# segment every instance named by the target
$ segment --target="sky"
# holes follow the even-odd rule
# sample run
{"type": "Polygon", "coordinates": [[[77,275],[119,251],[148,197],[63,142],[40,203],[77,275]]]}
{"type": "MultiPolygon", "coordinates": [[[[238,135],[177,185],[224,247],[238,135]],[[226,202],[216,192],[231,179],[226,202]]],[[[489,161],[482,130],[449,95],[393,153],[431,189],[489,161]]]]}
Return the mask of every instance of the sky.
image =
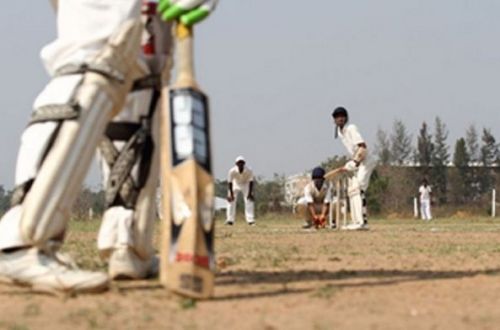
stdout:
{"type": "MultiPolygon", "coordinates": [[[[196,28],[196,64],[198,82],[209,95],[211,104],[214,172],[222,180],[238,155],[243,155],[256,174],[269,179],[274,173],[292,174],[313,168],[328,157],[346,154],[340,141],[333,138],[333,128],[330,115],[336,106],[342,105],[348,109],[351,121],[359,127],[369,147],[373,147],[377,129],[390,130],[395,119],[402,120],[413,137],[413,145],[423,120],[433,125],[436,115],[444,121],[449,131],[448,143],[452,146],[472,123],[479,129],[488,128],[500,140],[500,92],[500,19],[500,1],[496,0],[377,0],[340,1],[336,0],[287,1],[221,0],[214,15],[196,28]]],[[[0,108],[3,114],[0,124],[0,183],[9,188],[14,185],[15,162],[21,134],[28,120],[34,99],[49,79],[39,59],[39,48],[55,38],[55,18],[48,1],[10,1],[0,13],[0,38],[3,44],[0,56],[0,108]]],[[[99,176],[95,165],[86,180],[87,186],[98,186],[99,176]]]]}

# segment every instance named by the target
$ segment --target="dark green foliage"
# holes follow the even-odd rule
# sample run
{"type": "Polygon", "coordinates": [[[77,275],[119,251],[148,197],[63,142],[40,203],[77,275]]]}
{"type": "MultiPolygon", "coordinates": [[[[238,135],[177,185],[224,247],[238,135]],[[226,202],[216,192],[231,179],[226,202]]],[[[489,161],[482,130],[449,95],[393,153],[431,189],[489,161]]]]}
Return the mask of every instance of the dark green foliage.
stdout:
{"type": "Polygon", "coordinates": [[[416,160],[419,165],[423,168],[423,174],[427,176],[429,166],[431,166],[434,150],[434,145],[432,141],[432,137],[429,133],[427,123],[423,121],[417,141],[416,160]]]}
{"type": "Polygon", "coordinates": [[[375,155],[378,160],[379,164],[384,165],[388,165],[392,162],[391,145],[390,140],[386,132],[379,128],[378,129],[376,135],[376,142],[374,147],[375,155]]]}
{"type": "Polygon", "coordinates": [[[434,151],[432,154],[431,163],[432,167],[430,173],[431,173],[430,184],[432,186],[434,194],[440,203],[443,204],[447,202],[447,194],[448,174],[447,167],[449,163],[449,148],[446,142],[448,136],[448,132],[445,125],[439,117],[436,117],[435,123],[434,146],[434,151]]]}
{"type": "Polygon", "coordinates": [[[369,187],[366,194],[367,199],[368,207],[370,214],[379,214],[383,209],[382,202],[384,198],[384,194],[385,194],[388,188],[389,182],[389,178],[385,177],[379,175],[376,169],[372,174],[369,187]]]}
{"type": "Polygon", "coordinates": [[[411,161],[412,150],[411,143],[412,137],[407,131],[407,129],[403,122],[399,120],[395,120],[393,124],[393,130],[390,137],[391,145],[391,155],[392,163],[396,165],[405,165],[411,161]]]}

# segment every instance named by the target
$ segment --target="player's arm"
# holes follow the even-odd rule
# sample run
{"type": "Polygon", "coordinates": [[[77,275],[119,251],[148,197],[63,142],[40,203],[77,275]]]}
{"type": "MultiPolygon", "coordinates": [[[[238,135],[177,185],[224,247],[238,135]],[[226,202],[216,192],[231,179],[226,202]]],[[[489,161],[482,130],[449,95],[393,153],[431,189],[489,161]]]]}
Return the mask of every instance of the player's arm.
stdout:
{"type": "Polygon", "coordinates": [[[318,213],[317,215],[316,210],[314,206],[314,203],[308,203],[307,206],[308,206],[308,210],[312,218],[316,220],[317,219],[319,218],[318,213]]]}
{"type": "Polygon", "coordinates": [[[366,157],[367,152],[367,148],[366,143],[362,142],[362,143],[357,144],[357,148],[356,152],[353,157],[353,161],[355,162],[356,166],[359,166],[360,164],[366,157]]]}
{"type": "Polygon", "coordinates": [[[228,181],[228,192],[227,199],[230,203],[231,202],[235,199],[234,198],[233,183],[230,181],[228,181]]]}
{"type": "Polygon", "coordinates": [[[366,145],[363,141],[363,143],[360,143],[357,145],[358,147],[356,151],[351,160],[347,161],[343,168],[347,171],[351,172],[356,170],[364,159],[366,158],[367,150],[366,145]]]}
{"type": "Polygon", "coordinates": [[[366,157],[367,153],[367,146],[356,125],[349,125],[347,134],[348,134],[353,142],[357,147],[352,159],[345,164],[344,168],[349,171],[355,171],[366,157]]]}
{"type": "Polygon", "coordinates": [[[248,176],[249,184],[249,188],[247,198],[248,200],[253,201],[254,199],[254,178],[253,171],[249,168],[247,166],[248,176]]]}
{"type": "Polygon", "coordinates": [[[252,179],[249,183],[249,189],[247,197],[247,199],[253,201],[254,199],[253,191],[254,189],[254,182],[252,179]]]}

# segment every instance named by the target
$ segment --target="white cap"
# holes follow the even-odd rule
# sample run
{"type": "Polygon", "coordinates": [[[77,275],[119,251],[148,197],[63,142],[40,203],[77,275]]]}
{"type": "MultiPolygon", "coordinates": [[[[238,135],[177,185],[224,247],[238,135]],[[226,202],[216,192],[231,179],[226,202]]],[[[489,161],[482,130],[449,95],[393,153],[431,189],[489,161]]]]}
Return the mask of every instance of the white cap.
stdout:
{"type": "Polygon", "coordinates": [[[243,156],[239,155],[241,156],[239,156],[236,158],[235,163],[237,163],[241,161],[246,162],[243,156]]]}

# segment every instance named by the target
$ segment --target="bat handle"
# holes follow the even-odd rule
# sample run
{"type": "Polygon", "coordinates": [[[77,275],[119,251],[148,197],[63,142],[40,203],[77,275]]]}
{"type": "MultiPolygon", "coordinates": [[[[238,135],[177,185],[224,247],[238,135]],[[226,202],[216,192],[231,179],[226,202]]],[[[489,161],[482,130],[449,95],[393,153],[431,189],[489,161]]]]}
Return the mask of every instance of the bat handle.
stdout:
{"type": "Polygon", "coordinates": [[[177,72],[176,87],[197,87],[195,80],[193,54],[193,28],[178,22],[175,27],[176,49],[176,62],[177,72]]]}

